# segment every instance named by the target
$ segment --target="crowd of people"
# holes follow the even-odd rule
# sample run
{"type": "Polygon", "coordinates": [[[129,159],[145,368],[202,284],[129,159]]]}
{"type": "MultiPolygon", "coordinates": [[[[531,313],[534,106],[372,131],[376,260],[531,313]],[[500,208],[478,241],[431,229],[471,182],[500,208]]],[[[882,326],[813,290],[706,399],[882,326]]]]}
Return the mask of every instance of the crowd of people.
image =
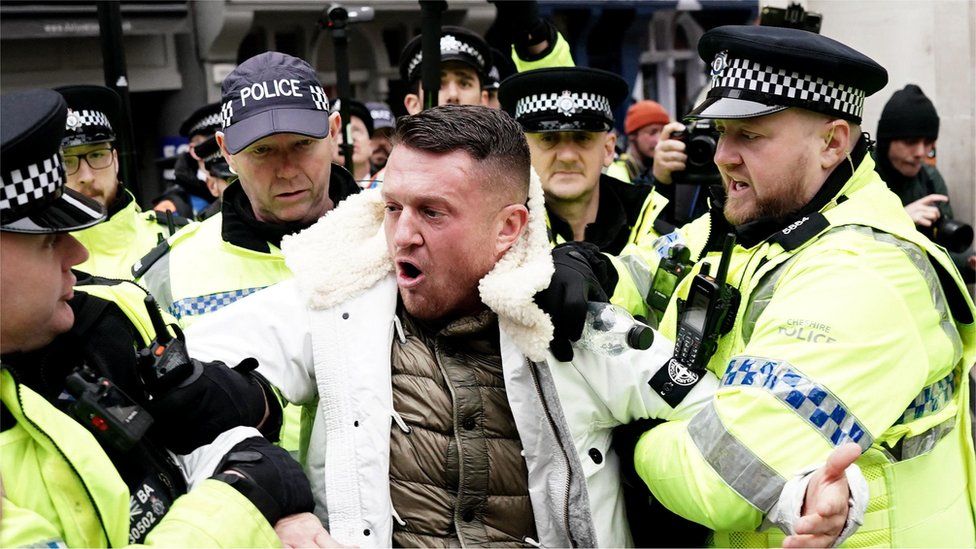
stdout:
{"type": "Polygon", "coordinates": [[[388,105],[359,98],[329,98],[314,68],[295,56],[268,51],[241,62],[223,81],[221,101],[196,109],[179,128],[191,149],[172,160],[177,180],[144,211],[119,178],[119,96],[106,87],[80,86],[19,91],[0,95],[3,187],[0,196],[0,493],[0,546],[414,546],[579,547],[680,546],[768,547],[971,546],[976,536],[976,462],[969,409],[969,377],[976,355],[972,228],[954,221],[943,177],[927,161],[940,131],[937,110],[917,85],[907,85],[886,103],[874,138],[861,126],[865,100],[888,84],[887,71],[866,54],[811,31],[766,26],[722,26],[704,33],[697,50],[710,70],[710,87],[691,113],[674,117],[653,100],[633,102],[618,135],[613,113],[630,95],[630,85],[616,73],[574,65],[567,42],[530,2],[499,2],[499,14],[510,22],[511,58],[467,28],[444,26],[439,36],[441,85],[436,106],[424,110],[422,36],[408,42],[399,61],[408,115],[395,119],[388,105]],[[688,129],[704,121],[716,130],[712,188],[677,183],[688,166],[688,129]],[[594,330],[614,335],[592,311],[603,302],[625,327],[619,346],[601,349],[587,339],[594,330]]]}

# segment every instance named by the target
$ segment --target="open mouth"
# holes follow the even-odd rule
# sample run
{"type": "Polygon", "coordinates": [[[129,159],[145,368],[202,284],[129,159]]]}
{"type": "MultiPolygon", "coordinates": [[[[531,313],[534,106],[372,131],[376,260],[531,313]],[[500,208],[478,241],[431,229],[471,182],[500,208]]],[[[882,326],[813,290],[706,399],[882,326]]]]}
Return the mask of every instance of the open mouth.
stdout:
{"type": "Polygon", "coordinates": [[[750,186],[748,183],[741,181],[732,179],[729,183],[728,193],[731,195],[738,194],[746,191],[750,186]]]}
{"type": "Polygon", "coordinates": [[[397,270],[397,277],[399,286],[404,287],[411,287],[417,285],[423,280],[424,274],[422,270],[415,264],[410,261],[404,260],[399,260],[396,262],[397,270]]]}

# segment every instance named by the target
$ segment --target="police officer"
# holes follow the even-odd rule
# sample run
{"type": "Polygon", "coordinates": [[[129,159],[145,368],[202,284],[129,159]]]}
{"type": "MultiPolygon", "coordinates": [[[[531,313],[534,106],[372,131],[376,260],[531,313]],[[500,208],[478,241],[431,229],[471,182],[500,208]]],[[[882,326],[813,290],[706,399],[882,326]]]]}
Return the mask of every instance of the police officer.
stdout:
{"type": "MultiPolygon", "coordinates": [[[[864,99],[887,83],[887,71],[866,56],[834,40],[801,30],[753,26],[730,26],[709,30],[698,43],[699,54],[712,67],[712,85],[705,101],[691,112],[693,118],[714,119],[721,135],[715,157],[725,187],[724,227],[712,226],[720,234],[733,231],[738,240],[729,257],[728,281],[739,290],[740,303],[730,325],[716,331],[717,347],[706,366],[722,380],[713,402],[692,420],[661,425],[642,437],[636,453],[637,470],[667,508],[715,530],[714,542],[720,546],[780,546],[783,534],[762,521],[778,522],[769,495],[795,480],[809,478],[799,464],[820,460],[841,443],[855,442],[863,453],[856,462],[868,480],[870,495],[863,526],[847,541],[852,545],[967,546],[974,540],[974,457],[967,410],[969,386],[964,382],[976,355],[973,303],[946,253],[919,234],[897,198],[877,175],[860,125],[864,99]]],[[[711,299],[710,282],[695,275],[717,275],[718,258],[713,252],[682,280],[662,322],[662,334],[675,339],[680,324],[690,330],[697,324],[682,302],[691,302],[693,311],[719,311],[723,304],[711,299]]],[[[813,539],[828,545],[841,525],[813,539]]],[[[689,382],[676,367],[673,382],[689,382]]],[[[854,529],[847,523],[838,543],[854,529]]],[[[691,350],[696,338],[684,337],[691,350]]]]}
{"type": "Polygon", "coordinates": [[[102,86],[65,86],[56,90],[64,96],[69,106],[62,146],[64,163],[68,187],[100,203],[108,212],[108,220],[96,226],[76,232],[75,236],[89,251],[89,258],[77,268],[86,272],[110,278],[130,279],[130,265],[187,222],[182,217],[142,211],[133,196],[118,179],[119,164],[113,124],[119,121],[121,100],[113,90],[102,86]]]}
{"type": "Polygon", "coordinates": [[[366,102],[366,106],[369,110],[370,116],[373,120],[374,128],[371,139],[372,153],[370,157],[371,175],[375,174],[385,166],[392,147],[391,139],[395,125],[395,118],[391,109],[385,102],[366,102]]]}
{"type": "Polygon", "coordinates": [[[218,363],[201,364],[168,349],[186,349],[174,340],[163,354],[186,371],[175,386],[150,385],[137,374],[135,349],[151,344],[146,309],[140,314],[128,299],[134,292],[140,301],[147,294],[129,281],[71,289],[77,280],[71,267],[84,261],[88,253],[67,231],[93,226],[104,218],[97,202],[68,188],[60,147],[68,112],[64,99],[52,90],[29,90],[0,96],[2,183],[0,190],[0,380],[0,473],[3,487],[0,546],[102,547],[138,544],[176,546],[204,543],[216,546],[266,546],[279,544],[272,526],[282,517],[312,510],[311,491],[299,465],[248,425],[274,424],[277,406],[266,383],[253,374],[218,363]]]}
{"type": "MultiPolygon", "coordinates": [[[[185,326],[245,296],[292,276],[279,247],[284,236],[310,227],[334,205],[360,189],[347,170],[331,163],[340,124],[338,112],[330,114],[329,101],[313,68],[301,59],[277,52],[265,52],[245,61],[229,74],[223,83],[223,129],[215,135],[223,155],[239,179],[224,190],[221,212],[195,226],[189,227],[158,247],[133,266],[133,273],[150,291],[164,308],[185,326]]],[[[298,408],[286,408],[286,428],[282,445],[292,451],[298,448],[298,408]]]]}
{"type": "Polygon", "coordinates": [[[276,52],[266,52],[243,62],[223,81],[223,128],[215,137],[231,170],[237,173],[239,179],[224,190],[222,212],[159,246],[134,266],[133,271],[165,309],[185,325],[244,296],[290,276],[279,249],[282,237],[310,226],[337,203],[358,189],[348,172],[331,164],[339,123],[338,113],[330,115],[329,102],[313,69],[301,59],[276,52]]]}
{"type": "Polygon", "coordinates": [[[191,151],[192,155],[203,163],[207,178],[206,183],[208,191],[215,199],[210,205],[198,214],[197,219],[201,221],[213,216],[221,210],[223,194],[228,185],[236,179],[236,175],[231,171],[229,165],[223,156],[214,135],[206,140],[197,144],[191,151]]]}
{"type": "MultiPolygon", "coordinates": [[[[465,28],[453,26],[444,26],[441,30],[440,48],[441,82],[438,104],[487,105],[487,92],[482,89],[482,83],[485,79],[490,61],[490,51],[487,45],[479,35],[465,28]]],[[[409,86],[409,91],[404,98],[404,106],[409,114],[416,114],[423,109],[423,90],[421,84],[421,71],[423,62],[422,45],[422,36],[418,35],[408,42],[401,53],[399,61],[399,69],[401,77],[409,86]]]]}
{"type": "Polygon", "coordinates": [[[213,136],[221,126],[221,104],[216,102],[200,107],[184,120],[179,129],[179,134],[189,140],[190,150],[178,154],[173,161],[174,184],[165,189],[162,194],[153,200],[154,208],[158,211],[173,211],[188,219],[197,219],[214,201],[214,195],[208,190],[206,169],[199,155],[194,155],[192,149],[213,136]]]}
{"type": "MultiPolygon", "coordinates": [[[[374,131],[374,122],[369,109],[365,104],[354,99],[348,99],[350,118],[347,125],[347,130],[351,137],[350,141],[353,145],[353,153],[352,157],[353,165],[351,171],[355,180],[360,187],[366,189],[375,186],[370,176],[372,149],[372,138],[374,131]]],[[[334,151],[334,157],[344,163],[344,157],[342,151],[342,146],[346,138],[340,133],[334,151]]],[[[332,112],[339,113],[343,99],[338,99],[333,103],[332,112]]]]}
{"type": "Polygon", "coordinates": [[[540,178],[545,191],[551,243],[583,241],[596,245],[602,253],[617,254],[641,231],[653,230],[653,220],[663,201],[648,188],[629,185],[602,172],[614,159],[616,136],[610,132],[613,126],[613,109],[626,96],[628,89],[623,79],[612,73],[590,68],[566,67],[532,70],[515,75],[503,81],[499,94],[502,106],[512,114],[525,130],[531,153],[533,167],[540,178]]]}

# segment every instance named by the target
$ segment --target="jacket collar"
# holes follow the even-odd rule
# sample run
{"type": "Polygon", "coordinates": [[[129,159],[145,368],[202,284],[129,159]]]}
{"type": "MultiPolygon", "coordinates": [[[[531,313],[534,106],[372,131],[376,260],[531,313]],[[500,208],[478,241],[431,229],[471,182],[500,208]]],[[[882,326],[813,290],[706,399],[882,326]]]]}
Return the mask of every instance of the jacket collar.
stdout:
{"type": "MultiPolygon", "coordinates": [[[[240,183],[236,182],[226,188],[223,197],[221,231],[223,240],[236,246],[262,253],[270,253],[270,244],[280,248],[283,236],[301,231],[313,224],[308,222],[276,224],[258,220],[254,214],[252,206],[240,183]]],[[[359,187],[347,170],[333,163],[331,171],[328,195],[336,205],[358,191],[359,187]]]]}
{"type": "MultiPolygon", "coordinates": [[[[371,189],[352,197],[303,232],[283,238],[281,246],[287,265],[294,274],[297,283],[313,310],[328,309],[359,295],[393,273],[393,263],[388,253],[382,227],[385,205],[379,189],[371,189]]],[[[553,267],[547,235],[543,192],[538,176],[532,171],[528,199],[529,221],[524,233],[478,284],[482,302],[498,315],[500,329],[506,332],[522,353],[534,361],[545,360],[553,329],[551,319],[533,302],[533,295],[548,286],[553,273],[553,267]]]]}

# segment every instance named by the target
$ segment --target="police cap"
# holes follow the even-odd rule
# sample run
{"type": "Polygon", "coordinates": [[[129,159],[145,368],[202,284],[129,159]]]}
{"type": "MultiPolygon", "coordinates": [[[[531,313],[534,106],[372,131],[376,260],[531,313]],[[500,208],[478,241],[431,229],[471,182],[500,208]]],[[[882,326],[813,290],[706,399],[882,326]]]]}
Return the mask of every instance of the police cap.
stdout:
{"type": "Polygon", "coordinates": [[[69,108],[62,145],[63,148],[113,141],[117,138],[113,127],[119,122],[121,115],[121,99],[115,91],[104,86],[88,85],[76,85],[55,88],[65,99],[69,108]]]}
{"type": "Polygon", "coordinates": [[[231,154],[236,154],[254,142],[274,134],[291,133],[317,138],[325,138],[329,132],[329,100],[313,68],[304,60],[279,52],[265,52],[252,57],[236,67],[223,81],[221,115],[226,147],[231,154]]]}
{"type": "Polygon", "coordinates": [[[191,138],[197,135],[201,135],[207,137],[214,135],[217,131],[221,129],[222,122],[221,111],[221,102],[216,102],[201,107],[191,114],[181,125],[179,129],[179,134],[184,137],[191,138]]]}
{"type": "Polygon", "coordinates": [[[230,170],[228,163],[221,153],[220,147],[217,143],[215,136],[210,137],[194,146],[192,150],[194,158],[203,161],[206,171],[212,176],[221,178],[226,180],[231,178],[235,175],[230,170]]]}
{"type": "MultiPolygon", "coordinates": [[[[444,26],[441,31],[440,46],[441,63],[448,61],[457,61],[468,65],[476,71],[480,80],[484,80],[491,62],[491,56],[489,48],[485,41],[477,34],[465,28],[453,26],[444,26]]],[[[422,53],[422,35],[418,35],[408,42],[400,56],[399,68],[402,79],[411,82],[421,79],[422,53]]]]}
{"type": "Polygon", "coordinates": [[[689,118],[747,118],[769,114],[791,107],[798,107],[860,123],[864,99],[884,87],[888,78],[886,70],[876,62],[856,50],[825,36],[797,29],[757,26],[724,26],[705,32],[698,44],[700,58],[711,64],[711,86],[706,99],[689,114],[689,118]]]}
{"type": "Polygon", "coordinates": [[[561,67],[533,70],[517,74],[504,80],[499,90],[499,100],[503,108],[515,117],[526,132],[579,131],[609,131],[613,126],[613,110],[628,94],[628,86],[621,77],[613,73],[597,69],[577,67],[561,67]]]}
{"type": "Polygon", "coordinates": [[[370,115],[373,120],[374,130],[389,128],[391,129],[395,127],[395,118],[391,109],[386,103],[380,102],[368,102],[364,104],[369,110],[370,115]]]}
{"type": "Polygon", "coordinates": [[[2,173],[2,187],[0,191],[0,230],[24,233],[55,233],[90,227],[105,218],[99,203],[65,187],[65,175],[60,152],[68,111],[64,98],[54,90],[35,89],[10,93],[0,96],[0,169],[2,173]]]}

